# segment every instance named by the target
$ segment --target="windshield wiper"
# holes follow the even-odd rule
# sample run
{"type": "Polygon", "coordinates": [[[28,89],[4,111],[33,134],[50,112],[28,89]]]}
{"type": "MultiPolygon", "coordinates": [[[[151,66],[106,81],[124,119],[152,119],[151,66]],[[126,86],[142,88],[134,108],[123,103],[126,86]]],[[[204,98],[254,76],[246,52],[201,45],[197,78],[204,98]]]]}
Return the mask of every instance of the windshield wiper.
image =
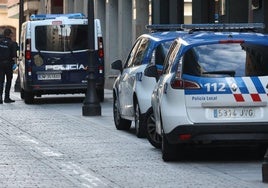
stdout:
{"type": "Polygon", "coordinates": [[[228,75],[232,77],[234,77],[236,72],[233,70],[221,70],[219,71],[214,71],[202,72],[202,74],[213,74],[224,75],[228,75]]]}
{"type": "Polygon", "coordinates": [[[43,54],[42,54],[40,49],[37,47],[36,48],[38,52],[38,55],[43,59],[44,59],[43,54]]]}

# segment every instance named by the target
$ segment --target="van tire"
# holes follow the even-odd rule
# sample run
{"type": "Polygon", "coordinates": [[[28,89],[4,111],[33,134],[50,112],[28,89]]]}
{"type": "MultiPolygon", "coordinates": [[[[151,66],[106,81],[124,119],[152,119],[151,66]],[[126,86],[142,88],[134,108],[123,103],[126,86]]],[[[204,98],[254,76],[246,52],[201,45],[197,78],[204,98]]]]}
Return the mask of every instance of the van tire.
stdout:
{"type": "Polygon", "coordinates": [[[28,91],[24,91],[24,102],[27,104],[33,104],[34,102],[34,94],[33,93],[28,91]]]}
{"type": "Polygon", "coordinates": [[[20,98],[23,99],[24,99],[24,90],[22,88],[20,91],[20,98]]]}

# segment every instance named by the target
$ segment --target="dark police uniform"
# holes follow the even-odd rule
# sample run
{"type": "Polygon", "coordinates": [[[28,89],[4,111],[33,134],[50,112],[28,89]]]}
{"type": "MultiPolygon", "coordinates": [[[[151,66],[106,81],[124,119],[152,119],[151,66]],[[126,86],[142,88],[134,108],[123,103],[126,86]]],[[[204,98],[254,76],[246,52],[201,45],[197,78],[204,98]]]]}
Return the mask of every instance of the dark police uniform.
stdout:
{"type": "Polygon", "coordinates": [[[12,41],[10,37],[12,33],[10,29],[5,29],[3,38],[0,39],[0,104],[4,103],[3,102],[2,95],[3,95],[4,83],[6,77],[5,91],[5,95],[4,102],[7,103],[15,102],[14,100],[10,99],[10,94],[11,84],[13,76],[13,70],[12,68],[15,62],[15,58],[17,57],[17,43],[12,41]]]}

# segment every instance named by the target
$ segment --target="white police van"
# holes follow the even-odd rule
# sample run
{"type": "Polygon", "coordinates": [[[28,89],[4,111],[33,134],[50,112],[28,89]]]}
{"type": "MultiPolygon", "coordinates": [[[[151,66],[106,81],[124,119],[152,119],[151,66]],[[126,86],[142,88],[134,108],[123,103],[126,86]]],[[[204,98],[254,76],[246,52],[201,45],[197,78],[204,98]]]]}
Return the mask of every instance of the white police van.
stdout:
{"type": "MultiPolygon", "coordinates": [[[[19,63],[19,74],[21,90],[21,97],[27,105],[34,103],[34,96],[40,97],[45,94],[63,94],[86,93],[87,84],[88,66],[89,62],[88,57],[88,20],[82,13],[73,13],[71,14],[49,14],[31,15],[30,20],[22,24],[22,28],[20,44],[19,63]]],[[[96,80],[96,91],[101,102],[104,98],[104,60],[103,41],[101,28],[99,19],[94,20],[95,26],[95,50],[98,61],[95,72],[96,80]]]]}

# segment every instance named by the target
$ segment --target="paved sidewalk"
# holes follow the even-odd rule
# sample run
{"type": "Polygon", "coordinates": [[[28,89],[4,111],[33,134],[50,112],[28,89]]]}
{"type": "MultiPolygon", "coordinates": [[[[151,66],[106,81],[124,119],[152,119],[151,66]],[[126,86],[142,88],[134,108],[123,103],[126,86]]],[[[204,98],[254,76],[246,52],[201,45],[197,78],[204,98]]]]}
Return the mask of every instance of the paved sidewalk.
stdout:
{"type": "MultiPolygon", "coordinates": [[[[11,188],[24,187],[31,188],[36,187],[49,188],[53,187],[62,188],[100,187],[157,188],[174,188],[266,188],[268,184],[262,183],[261,172],[261,159],[255,157],[229,160],[218,158],[211,160],[211,156],[204,159],[193,158],[185,161],[168,163],[163,162],[161,158],[161,151],[152,147],[146,139],[138,139],[133,132],[133,128],[129,131],[117,131],[113,123],[112,108],[112,91],[105,90],[105,101],[101,103],[102,111],[101,116],[91,117],[82,116],[83,95],[45,96],[36,100],[37,104],[27,106],[20,98],[20,94],[12,91],[11,96],[17,102],[10,104],[0,104],[0,188],[5,187],[11,188]]],[[[208,151],[208,155],[216,155],[215,151],[208,151]]]]}

